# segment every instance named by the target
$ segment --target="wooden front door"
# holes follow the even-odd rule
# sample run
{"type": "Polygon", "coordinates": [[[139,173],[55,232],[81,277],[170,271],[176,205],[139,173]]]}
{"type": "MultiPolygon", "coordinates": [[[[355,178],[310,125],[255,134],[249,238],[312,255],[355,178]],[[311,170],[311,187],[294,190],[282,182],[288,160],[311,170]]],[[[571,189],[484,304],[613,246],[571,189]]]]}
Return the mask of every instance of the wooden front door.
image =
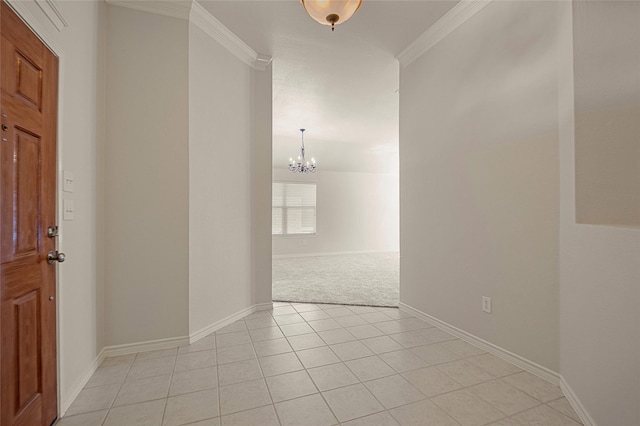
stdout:
{"type": "Polygon", "coordinates": [[[50,426],[57,416],[56,325],[56,263],[48,264],[47,255],[56,251],[56,236],[48,237],[48,227],[55,227],[56,183],[56,145],[58,60],[16,15],[6,3],[2,2],[0,14],[1,50],[1,83],[0,198],[0,383],[1,387],[0,408],[0,426],[50,426]]]}

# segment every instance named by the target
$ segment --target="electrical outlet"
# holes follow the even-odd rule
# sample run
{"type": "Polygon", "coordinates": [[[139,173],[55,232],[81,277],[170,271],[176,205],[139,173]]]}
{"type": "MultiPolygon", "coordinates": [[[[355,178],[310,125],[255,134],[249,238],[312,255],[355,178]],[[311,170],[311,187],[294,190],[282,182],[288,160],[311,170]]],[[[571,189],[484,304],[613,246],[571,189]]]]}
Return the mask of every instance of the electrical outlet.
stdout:
{"type": "Polygon", "coordinates": [[[74,220],[74,201],[69,199],[64,199],[63,202],[63,220],[74,220]]]}
{"type": "Polygon", "coordinates": [[[491,298],[484,296],[482,298],[482,310],[487,313],[491,313],[492,311],[491,298]]]}

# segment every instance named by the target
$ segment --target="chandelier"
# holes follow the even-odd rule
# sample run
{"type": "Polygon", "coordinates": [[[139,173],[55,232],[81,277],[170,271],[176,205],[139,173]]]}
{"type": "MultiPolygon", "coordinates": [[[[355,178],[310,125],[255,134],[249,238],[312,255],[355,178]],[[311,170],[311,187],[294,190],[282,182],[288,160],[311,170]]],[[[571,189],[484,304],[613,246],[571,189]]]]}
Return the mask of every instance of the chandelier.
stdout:
{"type": "Polygon", "coordinates": [[[307,161],[305,162],[304,133],[305,129],[300,129],[302,138],[301,153],[297,158],[297,162],[294,162],[293,158],[290,158],[289,163],[289,170],[295,173],[304,173],[306,174],[311,173],[315,173],[316,169],[316,164],[314,159],[312,157],[311,162],[307,161]]]}
{"type": "Polygon", "coordinates": [[[363,0],[300,0],[308,14],[317,22],[324,25],[331,26],[331,30],[334,31],[335,24],[340,24],[350,19],[360,6],[363,0]]]}

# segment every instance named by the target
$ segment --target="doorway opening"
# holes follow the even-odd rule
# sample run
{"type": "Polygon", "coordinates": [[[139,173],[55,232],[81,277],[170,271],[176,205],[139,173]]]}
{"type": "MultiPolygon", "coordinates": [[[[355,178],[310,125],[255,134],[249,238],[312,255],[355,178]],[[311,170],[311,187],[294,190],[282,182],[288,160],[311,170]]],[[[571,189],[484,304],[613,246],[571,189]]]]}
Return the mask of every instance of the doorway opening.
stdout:
{"type": "Polygon", "coordinates": [[[308,44],[273,57],[272,262],[272,295],[273,301],[397,307],[399,299],[399,161],[398,155],[399,73],[397,60],[368,47],[362,56],[352,54],[360,48],[356,39],[339,49],[346,49],[340,67],[320,64],[308,44]],[[289,167],[290,158],[296,158],[301,148],[300,131],[304,129],[304,148],[307,159],[315,158],[317,167],[314,173],[292,172],[289,167]],[[303,75],[308,66],[307,60],[314,64],[315,73],[303,75]]]}

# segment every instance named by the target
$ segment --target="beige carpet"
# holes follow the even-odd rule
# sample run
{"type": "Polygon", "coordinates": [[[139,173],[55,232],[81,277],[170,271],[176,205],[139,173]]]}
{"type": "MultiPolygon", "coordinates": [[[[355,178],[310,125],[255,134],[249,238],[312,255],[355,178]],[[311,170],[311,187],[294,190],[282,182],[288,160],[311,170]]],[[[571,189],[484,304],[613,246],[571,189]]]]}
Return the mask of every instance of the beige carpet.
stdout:
{"type": "Polygon", "coordinates": [[[327,303],[397,307],[399,291],[399,253],[376,253],[369,254],[331,255],[326,256],[273,258],[272,268],[273,301],[327,303]]]}

